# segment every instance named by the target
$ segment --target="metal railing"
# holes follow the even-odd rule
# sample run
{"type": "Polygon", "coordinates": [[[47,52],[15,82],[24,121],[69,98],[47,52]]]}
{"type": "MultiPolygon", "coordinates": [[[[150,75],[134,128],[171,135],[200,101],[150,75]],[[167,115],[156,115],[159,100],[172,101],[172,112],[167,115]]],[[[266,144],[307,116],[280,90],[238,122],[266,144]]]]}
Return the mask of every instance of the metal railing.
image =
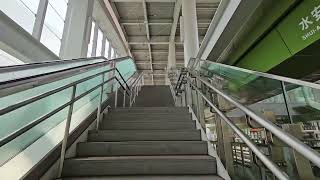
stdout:
{"type": "MultiPolygon", "coordinates": [[[[22,91],[46,84],[72,76],[74,76],[82,73],[85,71],[97,69],[103,67],[107,65],[111,65],[114,63],[120,62],[128,59],[128,57],[124,57],[116,59],[108,60],[103,57],[95,57],[90,60],[97,59],[104,59],[104,61],[68,68],[41,74],[28,76],[23,78],[0,82],[0,97],[8,96],[9,95],[22,91]]],[[[27,69],[31,69],[40,66],[40,67],[44,66],[48,64],[54,65],[60,62],[67,63],[71,63],[63,59],[63,61],[54,61],[51,63],[47,62],[41,63],[36,63],[28,65],[18,65],[11,67],[12,66],[2,68],[2,72],[8,71],[9,72],[15,70],[27,69]]],[[[70,61],[74,62],[77,60],[72,60],[70,61]]]]}
{"type": "MultiPolygon", "coordinates": [[[[0,147],[5,145],[21,135],[25,133],[37,125],[68,107],[65,130],[64,128],[64,137],[62,141],[62,145],[59,168],[59,177],[61,176],[69,133],[73,110],[74,104],[76,102],[87,95],[100,88],[99,95],[99,103],[97,109],[97,128],[98,128],[101,118],[103,100],[104,84],[115,85],[113,88],[111,85],[111,92],[115,91],[114,100],[114,107],[117,108],[118,92],[121,88],[124,94],[123,107],[126,107],[125,98],[127,96],[131,97],[129,103],[131,107],[140,89],[141,90],[143,74],[138,74],[133,83],[129,86],[123,76],[117,68],[112,68],[107,70],[97,73],[57,88],[16,103],[1,109],[0,110],[0,116],[4,115],[43,99],[54,94],[58,93],[70,88],[72,89],[70,100],[63,104],[20,128],[0,139],[0,147]],[[92,87],[79,95],[76,95],[78,85],[98,77],[101,77],[102,81],[92,87]],[[106,75],[112,71],[113,76],[106,79],[106,75]],[[116,72],[119,76],[117,77],[116,72]]],[[[15,92],[19,92],[28,89],[44,84],[82,73],[89,70],[104,67],[112,61],[104,61],[106,62],[101,62],[84,66],[76,67],[60,71],[22,79],[18,81],[9,82],[0,85],[4,87],[0,92],[8,92],[8,89],[17,88],[15,92]]],[[[134,74],[127,79],[133,79],[134,74]]],[[[8,93],[3,93],[4,95],[8,93]]]]}
{"type": "MultiPolygon", "coordinates": [[[[204,95],[198,87],[202,87],[198,85],[200,84],[204,85],[209,88],[213,91],[218,94],[226,100],[234,105],[245,113],[262,126],[267,129],[286,144],[298,152],[304,157],[315,164],[316,166],[320,167],[320,154],[305,144],[295,137],[288,133],[284,131],[280,128],[268,120],[261,117],[248,108],[237,101],[214,86],[204,78],[200,77],[196,72],[189,69],[184,69],[185,73],[181,73],[176,88],[177,93],[178,93],[183,84],[188,87],[192,87],[197,93],[197,98],[199,103],[200,98],[209,104],[209,105],[229,126],[256,155],[273,174],[278,178],[282,180],[288,180],[289,176],[284,172],[273,162],[263,153],[262,153],[252,140],[239,128],[212,102],[204,95]],[[193,78],[196,83],[192,83],[193,78]]],[[[309,85],[312,83],[304,83],[305,85],[314,86],[316,85],[309,85]]],[[[190,91],[189,88],[185,88],[187,92],[190,91]]]]}

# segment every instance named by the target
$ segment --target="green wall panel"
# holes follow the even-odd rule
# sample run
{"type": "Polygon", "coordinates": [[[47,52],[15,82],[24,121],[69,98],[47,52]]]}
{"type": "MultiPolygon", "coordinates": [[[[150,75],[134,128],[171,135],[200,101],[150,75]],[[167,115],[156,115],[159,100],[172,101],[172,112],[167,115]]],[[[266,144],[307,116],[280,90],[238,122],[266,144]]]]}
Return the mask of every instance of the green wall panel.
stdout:
{"type": "Polygon", "coordinates": [[[269,70],[273,67],[277,65],[291,56],[291,55],[286,46],[282,40],[278,32],[274,30],[273,30],[253,49],[235,66],[258,71],[265,72],[269,70]]]}
{"type": "Polygon", "coordinates": [[[277,28],[283,39],[287,45],[291,53],[294,54],[302,50],[309,45],[320,39],[320,0],[305,0],[300,4],[281,22],[277,28]]]}
{"type": "Polygon", "coordinates": [[[261,8],[257,9],[255,13],[253,14],[254,22],[246,26],[250,26],[255,27],[244,37],[242,42],[235,50],[230,56],[226,64],[233,64],[252,46],[257,40],[260,37],[271,27],[273,23],[285,13],[297,0],[272,0],[268,1],[264,1],[263,4],[263,9],[261,8]]]}

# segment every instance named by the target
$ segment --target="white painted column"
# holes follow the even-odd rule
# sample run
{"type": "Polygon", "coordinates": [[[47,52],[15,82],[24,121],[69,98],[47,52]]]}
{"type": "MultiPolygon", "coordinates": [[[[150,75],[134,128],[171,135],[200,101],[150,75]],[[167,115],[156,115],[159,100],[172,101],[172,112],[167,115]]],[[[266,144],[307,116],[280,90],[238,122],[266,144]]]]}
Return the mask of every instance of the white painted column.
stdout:
{"type": "Polygon", "coordinates": [[[103,34],[102,47],[101,56],[104,56],[105,54],[106,38],[106,34],[105,33],[103,34]]]}
{"type": "Polygon", "coordinates": [[[186,68],[191,57],[195,58],[197,54],[199,49],[198,27],[197,23],[196,6],[196,0],[183,0],[182,2],[182,6],[183,26],[184,30],[183,28],[184,36],[183,34],[184,44],[184,60],[185,58],[184,64],[186,68]]]}
{"type": "Polygon", "coordinates": [[[68,5],[68,9],[66,18],[66,22],[64,30],[64,34],[63,36],[60,55],[62,59],[69,59],[82,57],[86,57],[87,53],[87,48],[90,38],[91,23],[91,19],[93,8],[93,0],[69,0],[68,5]]]}
{"type": "Polygon", "coordinates": [[[95,23],[93,38],[93,43],[92,48],[91,57],[96,57],[97,43],[98,35],[98,31],[99,27],[97,23],[95,23]]]}
{"type": "Polygon", "coordinates": [[[37,13],[33,30],[32,35],[38,40],[40,40],[44,23],[46,13],[48,4],[48,0],[40,0],[39,5],[37,12],[37,13]]]}
{"type": "Polygon", "coordinates": [[[112,57],[111,58],[111,53],[112,47],[111,42],[109,42],[108,55],[107,59],[111,59],[112,57]]]}
{"type": "Polygon", "coordinates": [[[170,41],[169,44],[168,61],[168,63],[166,71],[167,72],[166,75],[166,85],[169,85],[170,83],[170,81],[168,77],[169,74],[172,73],[172,69],[173,71],[176,67],[176,58],[175,43],[174,41],[170,41]]]}

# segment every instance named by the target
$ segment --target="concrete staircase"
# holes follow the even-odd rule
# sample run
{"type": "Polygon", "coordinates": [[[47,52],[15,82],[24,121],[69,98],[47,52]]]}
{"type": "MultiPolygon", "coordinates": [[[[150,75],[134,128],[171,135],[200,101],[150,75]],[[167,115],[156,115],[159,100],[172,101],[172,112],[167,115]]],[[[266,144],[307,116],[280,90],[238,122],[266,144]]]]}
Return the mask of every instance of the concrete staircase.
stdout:
{"type": "Polygon", "coordinates": [[[216,159],[208,155],[207,143],[201,140],[200,130],[196,130],[195,122],[191,118],[191,114],[188,113],[187,108],[167,107],[134,107],[132,108],[117,108],[104,117],[99,130],[89,131],[87,142],[78,143],[76,157],[65,160],[62,177],[65,179],[126,179],[136,180],[145,179],[162,180],[166,179],[187,180],[211,180],[222,179],[216,175],[216,159]]]}

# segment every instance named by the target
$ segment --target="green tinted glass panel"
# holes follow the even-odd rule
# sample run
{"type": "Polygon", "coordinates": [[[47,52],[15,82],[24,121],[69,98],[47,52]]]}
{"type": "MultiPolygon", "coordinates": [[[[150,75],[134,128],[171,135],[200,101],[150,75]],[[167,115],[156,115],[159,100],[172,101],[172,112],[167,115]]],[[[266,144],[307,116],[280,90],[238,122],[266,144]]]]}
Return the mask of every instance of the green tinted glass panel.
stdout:
{"type": "MultiPolygon", "coordinates": [[[[61,106],[70,101],[72,92],[72,87],[71,87],[59,92],[17,109],[0,117],[0,139],[4,138],[16,131],[31,123],[61,106]]],[[[0,147],[0,164],[2,164],[9,160],[38,139],[60,124],[65,122],[68,112],[69,107],[67,107],[57,113],[34,127],[5,145],[0,147]]],[[[42,85],[0,98],[0,108],[2,109],[6,107],[47,92],[87,77],[101,73],[110,69],[110,65],[106,64],[105,66],[90,69],[53,82],[42,85]]],[[[73,114],[80,112],[86,116],[80,118],[83,120],[89,115],[95,111],[97,107],[98,107],[101,87],[100,87],[75,102],[73,110],[73,114]]],[[[104,74],[104,79],[102,74],[76,85],[76,97],[77,97],[97,86],[104,80],[105,81],[112,77],[113,73],[112,71],[104,74]]],[[[119,61],[118,67],[126,79],[132,75],[135,71],[135,67],[131,58],[123,61],[119,61]]],[[[110,92],[110,86],[112,82],[104,84],[103,89],[103,100],[107,99],[110,92]]],[[[79,120],[70,122],[72,126],[80,121],[79,120]]],[[[45,69],[42,69],[39,74],[43,73],[45,69]]],[[[72,120],[76,117],[72,116],[72,120]]],[[[53,70],[49,68],[48,71],[53,70]]],[[[97,61],[101,61],[98,58],[97,61]]],[[[83,65],[82,61],[80,64],[83,65]]]]}

